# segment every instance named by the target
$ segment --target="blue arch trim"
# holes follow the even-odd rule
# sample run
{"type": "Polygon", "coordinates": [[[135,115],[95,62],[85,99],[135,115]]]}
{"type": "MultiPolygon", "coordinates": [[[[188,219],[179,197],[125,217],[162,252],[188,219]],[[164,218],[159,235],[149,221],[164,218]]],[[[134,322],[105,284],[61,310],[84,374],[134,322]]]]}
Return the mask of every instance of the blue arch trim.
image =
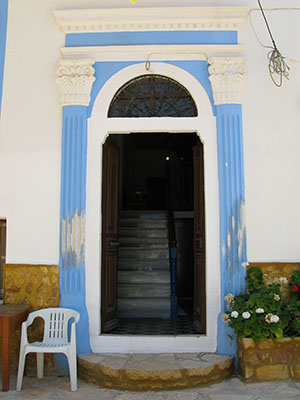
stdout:
{"type": "MultiPolygon", "coordinates": [[[[135,62],[132,61],[128,62],[98,62],[94,64],[96,81],[94,83],[91,93],[91,99],[90,104],[88,108],[88,117],[90,117],[93,109],[94,103],[99,92],[108,79],[121,70],[131,65],[137,64],[141,62],[135,62]]],[[[215,104],[214,106],[212,91],[210,83],[208,79],[209,74],[208,71],[208,67],[205,61],[160,61],[174,65],[180,68],[185,70],[195,77],[205,89],[211,103],[213,113],[215,116],[215,104]]],[[[202,110],[197,110],[200,112],[202,110]]],[[[145,69],[145,73],[147,72],[145,69]]]]}
{"type": "Polygon", "coordinates": [[[8,0],[0,0],[0,113],[1,115],[2,95],[3,86],[4,72],[5,54],[6,44],[7,26],[8,4],[8,0]]]}
{"type": "Polygon", "coordinates": [[[203,44],[212,45],[216,44],[223,45],[228,45],[237,44],[237,31],[143,31],[139,32],[124,32],[94,33],[78,33],[66,34],[65,47],[88,46],[103,46],[126,45],[158,45],[181,44],[203,44]]]}

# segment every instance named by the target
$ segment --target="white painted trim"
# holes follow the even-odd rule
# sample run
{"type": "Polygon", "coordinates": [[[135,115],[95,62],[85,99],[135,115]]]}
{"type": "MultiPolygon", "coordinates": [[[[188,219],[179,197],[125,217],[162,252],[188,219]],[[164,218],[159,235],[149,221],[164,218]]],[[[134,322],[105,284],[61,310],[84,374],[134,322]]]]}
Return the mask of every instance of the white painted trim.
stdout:
{"type": "Polygon", "coordinates": [[[243,50],[243,47],[239,45],[127,45],[122,46],[110,46],[62,47],[60,50],[62,55],[69,58],[88,57],[92,58],[95,62],[100,61],[144,61],[150,58],[150,61],[173,60],[200,60],[207,59],[207,57],[230,56],[240,56],[243,50]]]}
{"type": "Polygon", "coordinates": [[[106,82],[96,99],[88,126],[87,188],[86,209],[86,299],[89,316],[92,352],[179,352],[216,351],[217,341],[217,317],[220,311],[220,269],[219,246],[219,205],[216,121],[212,114],[210,101],[203,87],[192,75],[178,67],[165,63],[152,63],[151,72],[164,75],[176,80],[189,90],[198,107],[199,116],[194,118],[131,118],[107,119],[107,113],[111,100],[118,89],[125,83],[137,76],[147,73],[143,64],[135,64],[125,68],[117,73],[106,82]],[[197,132],[204,144],[205,202],[206,224],[206,267],[207,275],[206,282],[207,304],[207,334],[191,336],[134,336],[100,335],[101,263],[101,221],[102,145],[109,133],[121,133],[125,134],[133,131],[163,132],[197,132]]]}
{"type": "Polygon", "coordinates": [[[129,31],[186,30],[236,30],[245,23],[250,9],[243,7],[164,7],[162,8],[132,8],[69,10],[60,10],[54,11],[54,16],[59,27],[66,33],[106,32],[123,31],[129,31]]]}

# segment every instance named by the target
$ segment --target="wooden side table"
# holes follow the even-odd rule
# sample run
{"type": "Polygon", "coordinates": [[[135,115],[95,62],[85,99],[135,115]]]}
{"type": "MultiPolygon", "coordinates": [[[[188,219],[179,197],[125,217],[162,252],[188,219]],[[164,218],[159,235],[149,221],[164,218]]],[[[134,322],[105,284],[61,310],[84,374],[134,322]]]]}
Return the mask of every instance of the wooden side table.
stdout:
{"type": "Polygon", "coordinates": [[[10,337],[12,333],[16,330],[20,328],[22,322],[26,320],[31,306],[25,305],[0,305],[0,334],[2,337],[2,391],[9,391],[9,380],[10,358],[10,337]]]}

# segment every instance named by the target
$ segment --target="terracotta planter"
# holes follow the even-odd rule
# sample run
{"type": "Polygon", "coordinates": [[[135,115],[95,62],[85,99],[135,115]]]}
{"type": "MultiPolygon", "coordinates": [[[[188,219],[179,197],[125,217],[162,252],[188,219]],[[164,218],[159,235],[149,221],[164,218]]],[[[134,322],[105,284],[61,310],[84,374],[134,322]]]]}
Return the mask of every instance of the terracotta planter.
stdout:
{"type": "Polygon", "coordinates": [[[248,382],[282,380],[293,380],[300,381],[300,337],[295,338],[285,338],[281,340],[269,340],[255,341],[251,339],[238,338],[238,350],[239,368],[243,378],[248,382]]]}

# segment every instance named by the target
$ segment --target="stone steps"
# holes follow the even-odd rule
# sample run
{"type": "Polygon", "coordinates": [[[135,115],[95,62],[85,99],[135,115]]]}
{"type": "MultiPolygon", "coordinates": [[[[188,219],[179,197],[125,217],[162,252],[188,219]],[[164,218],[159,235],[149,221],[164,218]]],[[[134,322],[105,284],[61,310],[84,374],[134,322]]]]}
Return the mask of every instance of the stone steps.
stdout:
{"type": "Polygon", "coordinates": [[[129,211],[120,211],[119,218],[119,241],[120,245],[118,253],[118,285],[117,289],[118,307],[118,318],[142,318],[146,317],[151,318],[170,318],[170,283],[169,250],[167,223],[167,216],[165,211],[151,211],[131,210],[129,211]]]}
{"type": "Polygon", "coordinates": [[[143,391],[190,388],[201,385],[208,385],[228,378],[232,375],[234,358],[229,356],[222,356],[215,353],[175,353],[153,354],[100,354],[78,355],[78,374],[80,378],[106,388],[136,391],[143,391]]]}

